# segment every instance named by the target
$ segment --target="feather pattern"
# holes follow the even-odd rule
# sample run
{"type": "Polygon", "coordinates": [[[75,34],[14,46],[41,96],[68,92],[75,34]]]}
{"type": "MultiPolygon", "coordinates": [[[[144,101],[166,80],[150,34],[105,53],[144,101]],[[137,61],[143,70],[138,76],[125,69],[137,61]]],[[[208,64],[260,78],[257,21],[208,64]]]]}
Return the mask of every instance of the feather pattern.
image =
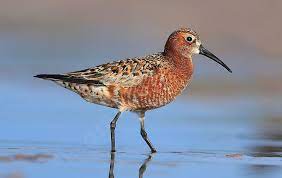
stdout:
{"type": "Polygon", "coordinates": [[[152,55],[136,58],[131,58],[123,60],[113,62],[101,65],[91,68],[79,71],[72,72],[64,74],[66,76],[83,80],[92,81],[98,81],[102,84],[106,86],[118,84],[122,87],[130,87],[139,84],[145,77],[153,76],[158,68],[165,63],[164,57],[162,53],[157,53],[152,55]]]}

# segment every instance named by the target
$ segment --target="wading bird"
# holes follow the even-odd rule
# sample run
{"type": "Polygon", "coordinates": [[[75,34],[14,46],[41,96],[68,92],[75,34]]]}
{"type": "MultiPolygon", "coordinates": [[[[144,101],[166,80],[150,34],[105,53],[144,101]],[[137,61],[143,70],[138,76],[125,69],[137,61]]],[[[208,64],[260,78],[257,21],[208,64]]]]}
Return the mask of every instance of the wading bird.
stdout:
{"type": "Polygon", "coordinates": [[[161,107],[173,101],[186,87],[190,82],[192,78],[193,70],[192,56],[196,54],[200,54],[204,55],[218,63],[224,67],[231,73],[231,69],[213,54],[204,48],[197,33],[190,29],[184,27],[173,32],[169,37],[163,50],[165,51],[142,57],[130,58],[101,65],[88,69],[62,74],[43,74],[37,75],[34,77],[50,80],[70,90],[75,92],[87,101],[93,103],[109,107],[118,109],[118,112],[110,124],[111,136],[111,151],[115,152],[115,131],[116,123],[122,112],[129,111],[137,113],[139,116],[141,128],[140,131],[143,138],[150,148],[152,152],[157,152],[149,139],[145,130],[144,121],[146,111],[161,107]]]}

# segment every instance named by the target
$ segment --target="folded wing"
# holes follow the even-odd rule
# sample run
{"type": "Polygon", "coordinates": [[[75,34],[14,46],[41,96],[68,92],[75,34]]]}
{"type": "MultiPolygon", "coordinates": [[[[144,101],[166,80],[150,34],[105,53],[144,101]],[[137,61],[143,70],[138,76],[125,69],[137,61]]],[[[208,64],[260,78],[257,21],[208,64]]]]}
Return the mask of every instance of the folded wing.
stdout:
{"type": "Polygon", "coordinates": [[[157,69],[162,63],[163,57],[162,53],[158,53],[153,55],[142,58],[135,58],[123,60],[105,64],[84,70],[67,73],[63,75],[62,80],[69,82],[72,82],[89,84],[93,83],[95,85],[103,85],[107,86],[112,85],[118,85],[122,87],[129,87],[140,84],[144,78],[149,77],[154,75],[157,69]],[[158,56],[158,58],[155,57],[158,56]]]}

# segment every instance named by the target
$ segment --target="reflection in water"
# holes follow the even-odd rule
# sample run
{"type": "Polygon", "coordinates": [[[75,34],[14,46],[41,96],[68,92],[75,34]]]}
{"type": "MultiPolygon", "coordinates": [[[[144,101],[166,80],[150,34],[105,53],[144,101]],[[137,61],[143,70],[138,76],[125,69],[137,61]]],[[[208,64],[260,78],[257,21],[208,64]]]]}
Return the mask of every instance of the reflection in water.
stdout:
{"type": "MultiPolygon", "coordinates": [[[[258,122],[256,135],[259,142],[251,147],[250,150],[250,155],[255,158],[258,157],[263,158],[270,157],[277,158],[282,157],[282,144],[281,146],[282,140],[282,118],[280,117],[276,117],[272,118],[270,117],[262,121],[258,122]]],[[[258,164],[254,164],[256,165],[251,165],[251,170],[257,174],[259,175],[264,174],[275,173],[276,170],[280,170],[281,168],[280,166],[274,165],[258,164]]]]}
{"type": "Polygon", "coordinates": [[[139,178],[143,178],[143,175],[146,170],[147,166],[147,164],[151,161],[152,157],[152,154],[154,153],[152,153],[148,156],[147,160],[146,158],[145,160],[139,169],[139,178]]]}
{"type": "Polygon", "coordinates": [[[255,153],[251,156],[258,157],[282,157],[282,144],[281,146],[282,140],[282,118],[280,117],[270,117],[258,123],[257,130],[257,135],[259,139],[260,140],[264,140],[263,144],[256,145],[252,148],[252,152],[255,153]]]}
{"type": "MultiPolygon", "coordinates": [[[[154,153],[151,153],[144,161],[142,165],[140,166],[139,171],[139,178],[143,178],[143,175],[146,170],[147,166],[147,165],[151,160],[153,156],[154,153]]],[[[109,178],[114,178],[114,172],[115,158],[115,154],[113,151],[111,154],[110,168],[109,173],[109,178]]]]}
{"type": "Polygon", "coordinates": [[[109,174],[109,178],[114,178],[114,172],[112,171],[114,171],[115,157],[115,152],[111,152],[111,156],[110,167],[109,174]]]}

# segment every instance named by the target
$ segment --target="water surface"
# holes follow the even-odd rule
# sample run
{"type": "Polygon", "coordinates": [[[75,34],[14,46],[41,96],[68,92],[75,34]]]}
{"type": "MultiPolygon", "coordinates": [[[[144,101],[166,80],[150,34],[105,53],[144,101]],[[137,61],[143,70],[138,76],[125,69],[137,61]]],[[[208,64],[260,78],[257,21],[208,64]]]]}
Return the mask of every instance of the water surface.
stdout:
{"type": "MultiPolygon", "coordinates": [[[[258,97],[237,97],[216,99],[202,99],[198,97],[181,98],[166,107],[146,113],[146,126],[148,133],[158,152],[152,155],[139,134],[139,126],[137,115],[130,113],[124,113],[118,123],[116,130],[117,154],[110,154],[110,138],[109,123],[117,111],[100,106],[90,104],[83,101],[76,95],[52,85],[46,84],[47,88],[43,89],[24,87],[17,93],[13,87],[3,87],[2,92],[15,93],[11,95],[3,95],[1,100],[0,139],[0,177],[109,177],[164,177],[207,177],[282,177],[282,123],[278,110],[266,112],[261,103],[257,102],[258,97]]],[[[279,100],[274,98],[272,104],[279,105],[279,100]]]]}

